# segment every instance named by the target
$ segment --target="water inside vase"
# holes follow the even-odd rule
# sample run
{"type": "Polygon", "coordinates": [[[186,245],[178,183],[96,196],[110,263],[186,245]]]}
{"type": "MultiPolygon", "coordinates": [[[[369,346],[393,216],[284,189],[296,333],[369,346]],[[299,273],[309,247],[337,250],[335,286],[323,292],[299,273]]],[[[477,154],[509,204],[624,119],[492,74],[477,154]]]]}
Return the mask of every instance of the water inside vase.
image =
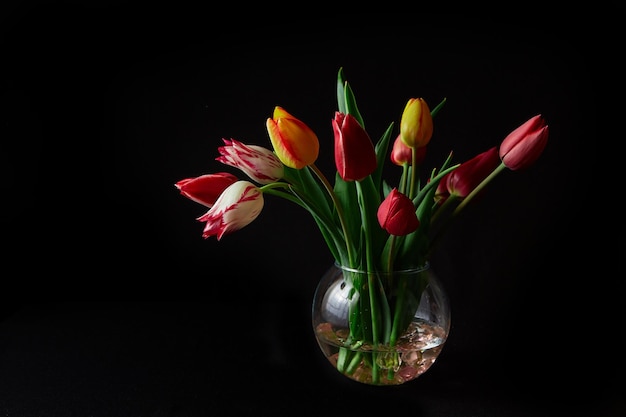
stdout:
{"type": "Polygon", "coordinates": [[[364,383],[379,385],[398,385],[413,380],[428,370],[436,360],[442,349],[447,337],[447,330],[423,320],[414,320],[406,331],[393,347],[386,345],[378,345],[375,349],[373,345],[363,344],[356,346],[350,346],[347,342],[349,332],[346,328],[336,327],[329,323],[321,323],[315,329],[317,341],[326,358],[337,368],[341,349],[347,349],[353,352],[365,353],[365,355],[352,356],[360,358],[359,362],[352,363],[342,373],[353,380],[364,383]],[[375,361],[382,376],[374,378],[372,371],[371,361],[375,361]]]}

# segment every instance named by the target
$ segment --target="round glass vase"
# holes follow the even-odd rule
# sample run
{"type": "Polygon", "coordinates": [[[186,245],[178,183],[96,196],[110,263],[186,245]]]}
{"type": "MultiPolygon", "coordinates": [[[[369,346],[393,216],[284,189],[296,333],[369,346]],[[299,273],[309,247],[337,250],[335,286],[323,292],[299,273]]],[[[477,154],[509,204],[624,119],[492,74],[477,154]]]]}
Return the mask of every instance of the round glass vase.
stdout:
{"type": "Polygon", "coordinates": [[[449,334],[451,315],[448,298],[440,282],[427,263],[423,268],[384,273],[361,271],[334,264],[328,269],[319,282],[315,291],[312,308],[312,323],[316,339],[324,355],[337,371],[354,381],[371,385],[399,385],[416,379],[431,367],[441,352],[449,334]]]}

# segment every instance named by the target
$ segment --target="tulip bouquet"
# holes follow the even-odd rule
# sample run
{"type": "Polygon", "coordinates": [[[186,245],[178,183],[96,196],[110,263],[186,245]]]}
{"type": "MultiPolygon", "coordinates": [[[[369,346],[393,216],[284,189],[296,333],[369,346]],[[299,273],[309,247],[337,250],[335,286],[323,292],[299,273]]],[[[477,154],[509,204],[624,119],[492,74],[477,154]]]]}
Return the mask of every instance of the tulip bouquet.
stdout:
{"type": "MultiPolygon", "coordinates": [[[[429,170],[423,178],[421,170],[433,132],[433,119],[445,104],[445,97],[431,110],[424,98],[409,98],[401,114],[399,131],[395,131],[393,121],[375,144],[371,139],[357,105],[354,92],[340,67],[337,78],[337,108],[331,121],[334,138],[334,158],[336,169],[332,181],[315,165],[320,149],[318,137],[308,125],[279,106],[274,108],[272,116],[267,118],[266,126],[272,149],[244,143],[234,139],[223,139],[216,160],[242,172],[249,178],[241,179],[227,170],[178,181],[175,185],[182,195],[209,209],[196,219],[204,223],[203,238],[215,236],[217,240],[250,224],[262,212],[265,194],[289,200],[310,213],[337,264],[350,269],[375,274],[419,268],[427,264],[434,247],[453,219],[496,176],[505,169],[516,171],[530,166],[540,155],[547,144],[548,126],[541,115],[534,116],[507,135],[501,143],[464,162],[454,164],[452,151],[439,167],[429,170]],[[387,158],[400,170],[398,184],[389,184],[382,174],[387,158]]],[[[350,315],[350,334],[345,345],[395,343],[389,331],[409,325],[393,311],[404,304],[390,295],[399,292],[372,279],[362,284],[369,289],[369,301],[355,304],[350,315]]],[[[347,353],[336,365],[344,372],[350,359],[347,353]]]]}

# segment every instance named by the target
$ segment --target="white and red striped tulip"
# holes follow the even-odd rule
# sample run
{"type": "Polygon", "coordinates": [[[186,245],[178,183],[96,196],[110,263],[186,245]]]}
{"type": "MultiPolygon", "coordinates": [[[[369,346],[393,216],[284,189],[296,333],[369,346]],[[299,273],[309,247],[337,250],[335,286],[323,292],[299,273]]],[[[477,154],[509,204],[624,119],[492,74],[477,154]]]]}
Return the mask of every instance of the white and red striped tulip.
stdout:
{"type": "Polygon", "coordinates": [[[241,180],[232,184],[224,190],[210,210],[196,220],[206,222],[202,236],[205,239],[215,235],[218,241],[224,236],[245,227],[258,217],[264,205],[263,193],[252,182],[241,180]]]}
{"type": "Polygon", "coordinates": [[[275,182],[283,177],[284,173],[284,166],[274,152],[269,149],[260,146],[252,145],[247,145],[234,139],[222,139],[225,144],[217,149],[220,155],[216,160],[225,164],[239,169],[259,184],[267,184],[275,182]]]}

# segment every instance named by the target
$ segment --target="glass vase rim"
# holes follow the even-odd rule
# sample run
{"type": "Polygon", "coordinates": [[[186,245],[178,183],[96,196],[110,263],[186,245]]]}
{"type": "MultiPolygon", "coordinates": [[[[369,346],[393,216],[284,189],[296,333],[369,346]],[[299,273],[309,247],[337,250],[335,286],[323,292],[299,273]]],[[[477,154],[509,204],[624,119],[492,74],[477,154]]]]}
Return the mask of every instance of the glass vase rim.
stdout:
{"type": "Polygon", "coordinates": [[[351,267],[343,265],[338,262],[334,262],[334,266],[339,269],[343,271],[360,274],[374,273],[379,274],[403,274],[418,273],[426,271],[430,269],[430,263],[427,261],[425,261],[422,266],[400,269],[396,269],[388,271],[372,270],[374,271],[365,270],[351,267]]]}

